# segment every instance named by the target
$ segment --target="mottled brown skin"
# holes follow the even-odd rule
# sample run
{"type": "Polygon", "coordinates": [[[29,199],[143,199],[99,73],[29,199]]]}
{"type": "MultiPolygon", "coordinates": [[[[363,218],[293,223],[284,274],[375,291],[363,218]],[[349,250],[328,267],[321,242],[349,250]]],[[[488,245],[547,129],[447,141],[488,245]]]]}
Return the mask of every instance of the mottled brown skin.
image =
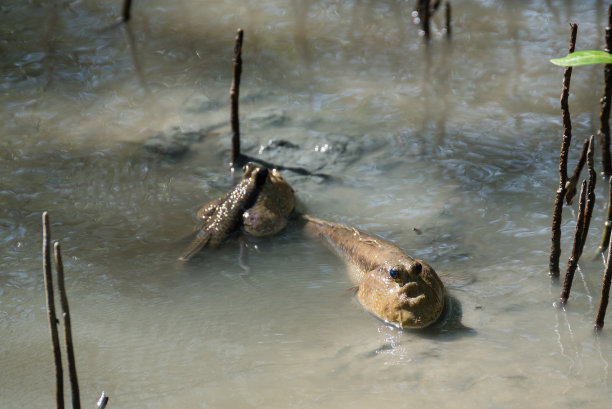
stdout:
{"type": "Polygon", "coordinates": [[[276,234],[283,230],[286,226],[288,222],[288,217],[294,209],[294,192],[290,185],[284,180],[278,170],[274,169],[269,172],[268,177],[259,194],[256,203],[250,208],[243,213],[244,230],[248,233],[255,236],[268,236],[276,234]]]}
{"type": "Polygon", "coordinates": [[[303,215],[306,222],[305,228],[314,235],[325,240],[335,252],[342,256],[350,266],[351,278],[358,287],[356,297],[365,309],[385,321],[401,328],[423,328],[437,321],[444,309],[445,301],[445,291],[443,283],[432,268],[422,260],[414,259],[405,254],[401,249],[381,239],[366,234],[356,229],[325,221],[308,215],[303,215]]]}
{"type": "Polygon", "coordinates": [[[206,246],[217,246],[230,235],[239,229],[242,223],[242,216],[245,210],[253,206],[256,201],[257,197],[268,177],[268,169],[247,164],[244,168],[243,179],[226,194],[208,203],[199,210],[198,216],[203,223],[195,238],[178,260],[187,261],[206,246]]]}

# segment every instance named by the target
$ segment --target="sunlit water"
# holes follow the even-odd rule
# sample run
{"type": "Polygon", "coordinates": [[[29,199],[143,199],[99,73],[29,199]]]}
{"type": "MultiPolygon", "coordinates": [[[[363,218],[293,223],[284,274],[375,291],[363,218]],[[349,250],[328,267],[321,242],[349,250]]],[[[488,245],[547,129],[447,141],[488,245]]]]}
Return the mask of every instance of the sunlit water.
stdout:
{"type": "MultiPolygon", "coordinates": [[[[53,364],[45,312],[40,253],[42,210],[49,210],[53,238],[62,241],[83,406],[92,406],[103,389],[111,398],[111,408],[242,408],[503,407],[608,407],[611,397],[612,326],[595,337],[592,329],[599,298],[602,262],[592,261],[603,223],[606,183],[599,179],[596,215],[567,309],[553,307],[561,288],[547,276],[551,218],[561,133],[559,101],[562,71],[547,60],[566,54],[570,21],[579,23],[577,49],[601,49],[606,6],[602,1],[453,1],[453,41],[444,40],[440,11],[427,51],[412,19],[413,1],[227,1],[135,1],[131,25],[102,30],[120,14],[121,2],[5,1],[0,8],[1,104],[0,173],[0,408],[47,408],[54,404],[53,364]],[[321,244],[309,241],[294,223],[278,237],[241,242],[237,237],[183,265],[175,261],[195,224],[194,214],[198,206],[226,191],[237,180],[229,173],[229,90],[235,28],[245,28],[241,118],[244,152],[274,162],[334,176],[329,180],[286,172],[304,211],[380,235],[433,265],[446,281],[461,320],[430,331],[399,331],[368,315],[353,298],[343,264],[321,244]],[[183,158],[165,158],[146,151],[142,145],[156,133],[176,128],[204,133],[183,158]]],[[[571,170],[584,137],[597,132],[602,67],[574,69],[571,104],[574,133],[571,170]]],[[[562,266],[567,261],[577,205],[564,211],[562,266]]]]}

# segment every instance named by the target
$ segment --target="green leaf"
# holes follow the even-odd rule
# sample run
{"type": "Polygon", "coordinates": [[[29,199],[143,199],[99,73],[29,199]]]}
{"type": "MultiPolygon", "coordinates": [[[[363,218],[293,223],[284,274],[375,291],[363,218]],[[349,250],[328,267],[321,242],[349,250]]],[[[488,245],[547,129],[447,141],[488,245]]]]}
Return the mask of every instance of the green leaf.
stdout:
{"type": "Polygon", "coordinates": [[[556,65],[563,66],[579,66],[597,64],[612,64],[612,54],[604,51],[594,50],[582,50],[571,53],[562,58],[555,59],[551,59],[550,62],[556,65]]]}

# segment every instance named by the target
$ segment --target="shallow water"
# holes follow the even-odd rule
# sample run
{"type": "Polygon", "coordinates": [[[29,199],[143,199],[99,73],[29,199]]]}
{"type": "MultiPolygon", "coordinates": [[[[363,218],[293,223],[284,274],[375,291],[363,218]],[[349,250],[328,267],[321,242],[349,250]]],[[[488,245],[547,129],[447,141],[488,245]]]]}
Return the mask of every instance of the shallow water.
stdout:
{"type": "MultiPolygon", "coordinates": [[[[111,398],[109,407],[136,408],[316,407],[323,408],[410,405],[449,407],[605,407],[612,397],[610,327],[594,337],[592,327],[598,300],[603,263],[591,260],[601,234],[606,183],[600,177],[592,229],[566,310],[553,307],[561,288],[547,277],[551,217],[561,133],[559,101],[562,71],[547,60],[566,54],[570,21],[579,23],[577,49],[601,49],[606,6],[600,1],[453,1],[453,40],[448,44],[440,33],[442,14],[436,16],[432,41],[427,50],[411,18],[412,1],[237,1],[185,2],[135,2],[131,25],[103,30],[120,13],[120,3],[5,1],[1,7],[0,152],[0,408],[47,407],[53,404],[54,384],[40,262],[41,212],[49,210],[53,238],[62,242],[83,405],[92,406],[103,389],[111,398]],[[196,208],[227,190],[237,180],[229,173],[229,90],[234,33],[239,26],[245,30],[241,95],[241,124],[244,152],[271,161],[334,176],[330,180],[283,172],[297,192],[302,209],[323,218],[353,225],[394,242],[414,256],[427,260],[445,278],[456,309],[453,321],[430,331],[399,331],[368,315],[351,296],[343,264],[322,246],[307,240],[294,223],[278,237],[241,243],[238,238],[183,265],[176,261],[194,224],[196,208]],[[149,137],[176,127],[204,134],[182,158],[161,157],[142,148],[149,137]]],[[[574,130],[571,170],[584,137],[596,133],[602,84],[601,68],[574,69],[570,101],[574,130]]],[[[562,267],[568,258],[577,204],[564,210],[562,267]]]]}

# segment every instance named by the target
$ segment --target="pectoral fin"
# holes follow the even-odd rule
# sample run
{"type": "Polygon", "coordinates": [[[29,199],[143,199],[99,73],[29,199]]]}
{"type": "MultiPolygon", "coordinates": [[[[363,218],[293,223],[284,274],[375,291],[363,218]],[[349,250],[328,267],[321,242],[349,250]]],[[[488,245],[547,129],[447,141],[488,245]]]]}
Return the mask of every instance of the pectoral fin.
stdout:
{"type": "Polygon", "coordinates": [[[447,287],[454,289],[460,289],[465,287],[476,282],[477,280],[476,276],[470,272],[466,271],[453,271],[452,273],[444,272],[439,272],[437,273],[447,287]]]}

